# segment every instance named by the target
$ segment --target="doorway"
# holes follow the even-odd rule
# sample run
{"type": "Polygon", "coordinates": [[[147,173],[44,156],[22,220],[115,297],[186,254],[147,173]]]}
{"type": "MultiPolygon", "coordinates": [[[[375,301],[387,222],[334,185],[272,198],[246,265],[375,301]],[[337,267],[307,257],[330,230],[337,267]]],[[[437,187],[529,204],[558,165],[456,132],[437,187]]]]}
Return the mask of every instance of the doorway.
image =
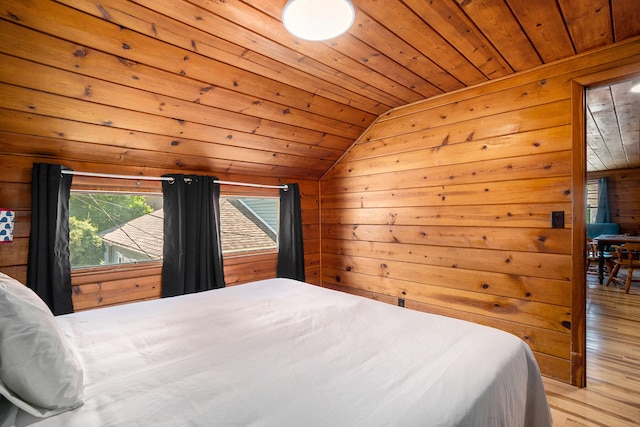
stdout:
{"type": "MultiPolygon", "coordinates": [[[[586,343],[587,325],[586,321],[587,285],[585,270],[586,247],[587,181],[587,171],[597,165],[597,147],[587,145],[590,132],[597,132],[597,121],[593,120],[593,113],[605,107],[598,104],[598,96],[587,96],[599,92],[606,92],[606,85],[616,89],[609,88],[609,93],[621,93],[624,85],[631,86],[631,81],[640,82],[640,62],[577,78],[573,81],[572,94],[572,105],[574,114],[573,127],[573,187],[576,195],[573,206],[573,227],[574,233],[572,241],[574,257],[573,277],[572,298],[572,333],[571,383],[583,388],[587,384],[586,343]]],[[[612,159],[600,160],[602,167],[610,167],[616,164],[612,159]]]]}

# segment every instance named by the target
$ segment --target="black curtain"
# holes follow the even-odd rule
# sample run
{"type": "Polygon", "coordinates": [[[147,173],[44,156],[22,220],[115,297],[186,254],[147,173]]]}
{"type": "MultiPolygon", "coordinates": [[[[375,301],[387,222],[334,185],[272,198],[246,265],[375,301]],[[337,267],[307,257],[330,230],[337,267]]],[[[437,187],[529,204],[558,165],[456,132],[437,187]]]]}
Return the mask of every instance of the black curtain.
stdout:
{"type": "Polygon", "coordinates": [[[173,181],[163,181],[164,240],[161,296],[166,297],[225,287],[220,237],[220,210],[219,206],[220,186],[215,181],[215,177],[176,174],[164,176],[173,178],[173,181]]]}
{"type": "Polygon", "coordinates": [[[305,281],[304,254],[302,230],[302,221],[300,201],[300,193],[298,184],[287,184],[287,189],[280,189],[280,209],[279,232],[279,247],[277,269],[277,277],[288,278],[305,281]]]}
{"type": "Polygon", "coordinates": [[[54,315],[73,313],[70,264],[69,253],[69,203],[72,175],[61,173],[63,166],[59,165],[40,163],[34,163],[32,175],[32,192],[31,229],[29,243],[27,274],[27,286],[36,292],[49,307],[54,315]]]}
{"type": "Polygon", "coordinates": [[[598,186],[598,205],[596,217],[596,223],[611,223],[611,217],[608,199],[608,195],[607,178],[603,177],[599,179],[598,186]]]}

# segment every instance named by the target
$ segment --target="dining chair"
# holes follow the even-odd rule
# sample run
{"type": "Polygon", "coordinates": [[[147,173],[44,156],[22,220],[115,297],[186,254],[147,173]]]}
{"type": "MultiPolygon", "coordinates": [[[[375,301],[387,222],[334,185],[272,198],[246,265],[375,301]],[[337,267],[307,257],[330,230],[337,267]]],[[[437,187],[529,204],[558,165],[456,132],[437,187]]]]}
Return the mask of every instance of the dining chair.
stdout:
{"type": "MultiPolygon", "coordinates": [[[[585,266],[587,274],[598,274],[597,268],[599,261],[600,252],[598,248],[597,241],[587,237],[586,254],[586,259],[585,266]],[[595,263],[596,268],[591,270],[590,271],[590,267],[595,263]]],[[[609,273],[613,270],[614,266],[614,261],[615,255],[609,252],[603,252],[603,256],[605,264],[609,273]]]]}
{"type": "Polygon", "coordinates": [[[640,243],[626,243],[623,245],[611,247],[615,248],[618,255],[617,259],[614,260],[614,266],[605,285],[607,286],[612,282],[621,283],[625,283],[625,292],[629,293],[631,282],[633,279],[634,270],[640,270],[640,260],[638,256],[640,253],[640,243]],[[626,279],[619,278],[617,277],[618,273],[621,268],[627,269],[626,279]]]}

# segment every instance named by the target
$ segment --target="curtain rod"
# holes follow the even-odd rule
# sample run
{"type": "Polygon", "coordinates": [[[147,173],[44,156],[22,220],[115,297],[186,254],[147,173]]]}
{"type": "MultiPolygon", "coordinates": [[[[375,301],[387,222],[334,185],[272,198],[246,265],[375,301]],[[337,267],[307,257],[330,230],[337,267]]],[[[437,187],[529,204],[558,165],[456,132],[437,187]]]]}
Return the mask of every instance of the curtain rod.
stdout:
{"type": "MultiPolygon", "coordinates": [[[[156,177],[148,176],[126,175],[111,174],[75,171],[73,170],[64,169],[60,172],[64,174],[84,176],[120,179],[144,180],[157,181],[167,181],[171,182],[175,179],[171,177],[156,177]]],[[[288,190],[288,185],[267,185],[251,183],[237,182],[230,181],[214,180],[214,183],[228,185],[253,187],[266,188],[271,188],[288,190]]],[[[185,177],[185,182],[190,182],[191,178],[185,177]]]]}

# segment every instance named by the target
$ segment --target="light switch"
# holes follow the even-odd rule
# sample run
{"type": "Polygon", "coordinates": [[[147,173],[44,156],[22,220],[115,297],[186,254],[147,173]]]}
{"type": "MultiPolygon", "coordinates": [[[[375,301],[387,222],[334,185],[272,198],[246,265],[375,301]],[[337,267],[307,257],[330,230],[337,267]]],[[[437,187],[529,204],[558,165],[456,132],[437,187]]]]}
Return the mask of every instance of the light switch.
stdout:
{"type": "Polygon", "coordinates": [[[552,214],[552,228],[564,228],[564,211],[553,211],[552,214]]]}

